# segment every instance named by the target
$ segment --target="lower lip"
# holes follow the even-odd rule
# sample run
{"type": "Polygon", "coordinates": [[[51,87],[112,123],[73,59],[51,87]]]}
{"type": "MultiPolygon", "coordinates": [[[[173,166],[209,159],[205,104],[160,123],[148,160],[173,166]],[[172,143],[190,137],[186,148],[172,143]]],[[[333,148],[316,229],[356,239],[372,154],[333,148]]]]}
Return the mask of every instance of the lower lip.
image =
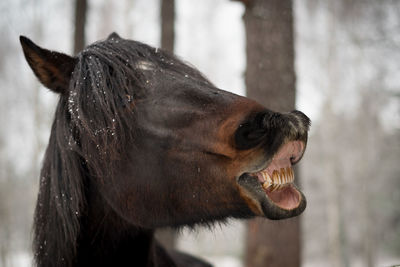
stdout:
{"type": "Polygon", "coordinates": [[[276,190],[270,190],[268,189],[264,190],[266,193],[268,197],[274,204],[283,209],[288,210],[292,210],[296,208],[300,205],[301,200],[301,196],[300,192],[296,189],[292,183],[290,183],[285,185],[281,188],[276,190]]]}

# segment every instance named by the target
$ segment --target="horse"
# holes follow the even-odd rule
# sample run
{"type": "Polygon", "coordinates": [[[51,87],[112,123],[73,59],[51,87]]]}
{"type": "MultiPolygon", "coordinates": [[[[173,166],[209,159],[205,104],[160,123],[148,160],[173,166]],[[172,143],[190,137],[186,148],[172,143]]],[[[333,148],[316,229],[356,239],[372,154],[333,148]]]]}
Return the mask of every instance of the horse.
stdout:
{"type": "Polygon", "coordinates": [[[23,36],[19,37],[26,60],[40,82],[59,96],[53,123],[40,174],[40,184],[33,226],[34,236],[33,245],[35,265],[43,266],[211,266],[205,261],[177,251],[164,249],[154,237],[155,229],[166,227],[172,228],[206,226],[232,218],[251,218],[257,216],[277,220],[299,215],[306,207],[306,198],[295,184],[292,168],[304,155],[310,122],[308,117],[298,110],[282,113],[271,111],[253,100],[224,91],[216,87],[201,73],[169,52],[135,41],[122,38],[113,32],[107,39],[91,44],[75,56],[42,48],[23,36]]]}

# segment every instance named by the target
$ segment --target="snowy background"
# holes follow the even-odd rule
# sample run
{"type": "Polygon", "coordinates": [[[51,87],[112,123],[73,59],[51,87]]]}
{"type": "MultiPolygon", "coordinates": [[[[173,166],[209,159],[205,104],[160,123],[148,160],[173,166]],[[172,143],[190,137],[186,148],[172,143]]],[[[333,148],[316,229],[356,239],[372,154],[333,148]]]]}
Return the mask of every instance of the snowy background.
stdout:
{"type": "MultiPolygon", "coordinates": [[[[308,199],[308,206],[302,217],[302,256],[304,266],[383,266],[400,264],[400,6],[399,1],[346,0],[306,0],[294,2],[296,41],[297,108],[305,112],[313,121],[308,150],[301,164],[302,186],[308,199]]],[[[73,1],[51,0],[3,0],[0,4],[0,91],[0,266],[31,266],[31,224],[36,197],[40,164],[47,141],[57,97],[39,85],[25,61],[18,40],[19,35],[25,35],[46,48],[72,54],[73,24],[73,1]]],[[[238,2],[223,0],[176,0],[175,53],[202,71],[220,88],[244,95],[245,45],[245,35],[242,20],[244,6],[238,2]]],[[[117,1],[93,0],[89,2],[86,30],[88,44],[105,37],[114,30],[125,38],[135,39],[157,47],[160,45],[159,0],[121,0],[117,1]]],[[[232,220],[228,225],[209,230],[183,231],[178,240],[178,248],[201,256],[220,266],[242,266],[246,223],[232,220]]]]}

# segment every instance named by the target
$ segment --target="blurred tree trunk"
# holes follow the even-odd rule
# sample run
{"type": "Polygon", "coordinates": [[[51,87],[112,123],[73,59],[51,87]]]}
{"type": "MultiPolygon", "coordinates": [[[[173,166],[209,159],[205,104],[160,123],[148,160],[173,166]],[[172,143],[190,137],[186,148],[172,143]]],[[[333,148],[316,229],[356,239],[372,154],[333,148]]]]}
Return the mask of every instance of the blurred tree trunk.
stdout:
{"type": "MultiPolygon", "coordinates": [[[[174,36],[175,30],[174,32],[175,10],[175,0],[161,0],[161,8],[160,12],[161,20],[161,48],[166,50],[172,53],[174,52],[174,36]]],[[[161,229],[156,232],[156,237],[167,249],[171,249],[175,248],[177,236],[176,232],[172,229],[166,228],[168,229],[161,229]]]]}
{"type": "Polygon", "coordinates": [[[174,51],[174,38],[175,30],[174,32],[175,12],[175,0],[162,0],[161,3],[161,47],[164,49],[173,53],[174,51]]]}
{"type": "Polygon", "coordinates": [[[76,54],[82,50],[84,50],[83,49],[85,45],[85,27],[87,8],[87,0],[76,0],[75,5],[75,22],[74,43],[74,54],[76,54]]]}
{"type": "MultiPolygon", "coordinates": [[[[246,6],[246,10],[243,18],[245,23],[246,39],[247,66],[245,80],[246,80],[247,96],[256,100],[270,109],[277,111],[289,111],[295,108],[295,86],[293,21],[292,0],[251,0],[243,1],[246,6]]],[[[300,222],[298,217],[280,221],[272,221],[264,219],[256,219],[248,222],[246,261],[246,266],[253,267],[281,267],[285,266],[292,267],[300,266],[300,222]]],[[[298,171],[296,179],[298,183],[298,171]]]]}

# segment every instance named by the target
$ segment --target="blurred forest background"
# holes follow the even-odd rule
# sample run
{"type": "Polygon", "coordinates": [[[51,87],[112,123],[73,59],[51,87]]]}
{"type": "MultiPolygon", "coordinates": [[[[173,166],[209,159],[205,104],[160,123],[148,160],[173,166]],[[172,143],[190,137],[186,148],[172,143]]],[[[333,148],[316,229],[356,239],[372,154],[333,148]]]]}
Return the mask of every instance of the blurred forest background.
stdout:
{"type": "MultiPolygon", "coordinates": [[[[400,0],[301,0],[293,2],[293,17],[296,87],[296,107],[306,113],[313,121],[307,151],[299,167],[302,187],[308,200],[308,207],[300,217],[301,235],[300,249],[302,266],[389,266],[400,263],[400,0]]],[[[3,0],[0,4],[0,86],[0,266],[31,266],[31,227],[39,180],[40,163],[47,143],[57,97],[39,85],[23,57],[18,38],[22,33],[46,48],[74,54],[75,1],[49,0],[3,0]]],[[[201,70],[220,88],[245,96],[246,38],[243,16],[248,8],[244,3],[226,0],[175,0],[173,47],[167,47],[201,70]]],[[[135,39],[157,47],[161,46],[161,0],[89,0],[86,11],[85,38],[87,44],[106,37],[110,32],[115,31],[125,38],[135,39]]],[[[213,230],[182,231],[175,242],[178,248],[201,256],[220,266],[244,266],[246,246],[247,222],[231,221],[228,225],[218,226],[213,230]]],[[[253,14],[266,14],[269,10],[253,9],[253,14]]],[[[288,221],[277,222],[284,227],[288,221]]]]}

